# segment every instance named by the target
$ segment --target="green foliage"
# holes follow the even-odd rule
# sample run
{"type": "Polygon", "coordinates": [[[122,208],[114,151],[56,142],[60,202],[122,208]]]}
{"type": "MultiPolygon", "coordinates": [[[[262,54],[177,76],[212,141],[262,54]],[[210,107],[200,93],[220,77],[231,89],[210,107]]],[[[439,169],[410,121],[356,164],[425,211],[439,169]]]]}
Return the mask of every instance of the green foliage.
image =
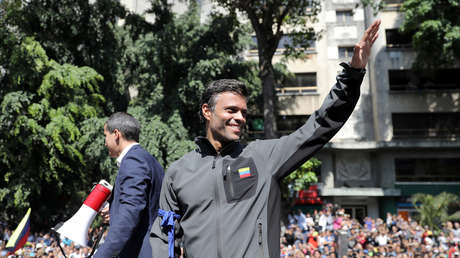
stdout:
{"type": "Polygon", "coordinates": [[[431,68],[448,67],[457,63],[460,59],[460,19],[458,14],[460,13],[460,1],[454,1],[408,0],[403,3],[402,7],[405,17],[401,30],[404,32],[414,33],[413,38],[413,47],[417,54],[415,65],[416,68],[431,68]]]}
{"type": "Polygon", "coordinates": [[[81,136],[78,141],[78,146],[80,146],[83,153],[83,159],[86,165],[87,172],[86,173],[90,175],[94,175],[94,179],[90,182],[97,182],[101,179],[105,179],[113,185],[118,169],[113,159],[108,155],[108,151],[105,146],[105,138],[103,132],[103,127],[108,118],[109,117],[93,117],[83,121],[80,128],[81,136]]]}
{"type": "Polygon", "coordinates": [[[178,127],[185,127],[187,133],[182,134],[183,139],[193,139],[196,135],[203,135],[203,128],[198,114],[200,97],[207,83],[215,79],[228,78],[236,78],[246,82],[251,93],[249,102],[254,103],[257,97],[260,86],[257,76],[257,68],[254,63],[245,62],[238,55],[250,41],[248,35],[248,28],[240,25],[234,15],[211,14],[207,23],[200,23],[200,19],[196,8],[192,5],[186,13],[177,17],[173,15],[163,14],[171,11],[167,8],[155,7],[157,17],[172,17],[160,30],[142,35],[128,46],[126,52],[129,57],[127,66],[132,68],[126,77],[132,86],[137,89],[138,94],[131,103],[131,107],[142,108],[146,117],[159,116],[154,121],[161,121],[168,124],[172,117],[178,116],[178,127]]]}
{"type": "Polygon", "coordinates": [[[435,230],[439,230],[442,224],[450,220],[460,220],[460,211],[453,214],[448,214],[449,206],[454,204],[458,204],[459,198],[457,195],[450,193],[443,192],[435,196],[429,194],[425,194],[419,193],[412,196],[412,202],[419,214],[419,222],[423,225],[427,225],[435,230]]]}
{"type": "Polygon", "coordinates": [[[382,1],[368,0],[360,0],[360,4],[364,7],[370,6],[374,13],[374,15],[377,15],[379,11],[383,10],[386,4],[386,1],[382,1]]]}
{"type": "Polygon", "coordinates": [[[162,121],[160,116],[156,115],[152,117],[139,105],[128,110],[133,116],[137,117],[141,125],[142,131],[141,129],[140,141],[145,148],[154,156],[155,156],[160,163],[165,169],[174,161],[193,149],[194,143],[188,139],[188,133],[182,124],[180,117],[176,111],[167,121],[162,121]]]}
{"type": "Polygon", "coordinates": [[[310,185],[318,182],[315,170],[316,171],[320,166],[322,162],[315,158],[312,158],[307,161],[301,166],[282,180],[281,186],[282,198],[290,203],[293,198],[292,191],[299,191],[305,189],[307,189],[310,185]]]}
{"type": "Polygon", "coordinates": [[[247,28],[238,23],[235,14],[213,14],[207,23],[202,24],[193,4],[186,14],[176,17],[165,0],[153,0],[151,9],[155,22],[151,25],[141,17],[127,12],[118,1],[57,0],[41,1],[4,0],[0,2],[0,110],[0,201],[2,209],[0,216],[14,224],[30,205],[36,211],[31,215],[35,230],[49,227],[73,214],[90,191],[92,183],[105,179],[113,183],[117,170],[104,145],[103,124],[113,111],[127,111],[139,119],[142,127],[140,143],[166,167],[193,148],[192,138],[204,132],[198,116],[199,97],[206,84],[212,80],[223,78],[236,78],[246,82],[250,89],[250,103],[259,101],[260,83],[256,64],[244,61],[239,55],[250,41],[247,28]],[[125,25],[116,25],[122,18],[125,25]]]}
{"type": "Polygon", "coordinates": [[[80,123],[91,117],[101,115],[104,98],[98,93],[98,84],[103,78],[90,68],[59,64],[47,57],[46,53],[38,42],[29,37],[22,38],[20,42],[13,32],[5,30],[1,32],[10,39],[0,44],[0,52],[8,54],[1,55],[0,66],[4,72],[1,79],[2,85],[0,111],[0,169],[2,173],[0,180],[0,202],[4,212],[14,219],[17,214],[22,214],[30,206],[37,212],[34,216],[42,215],[51,218],[58,206],[63,214],[66,208],[74,206],[69,202],[81,187],[89,184],[92,177],[86,175],[85,164],[80,146],[76,143],[81,136],[80,123]]]}
{"type": "Polygon", "coordinates": [[[8,25],[14,28],[19,32],[32,37],[39,42],[50,58],[61,64],[66,63],[81,67],[88,66],[103,76],[104,80],[99,82],[100,91],[106,100],[104,110],[107,115],[113,112],[126,110],[128,103],[128,86],[118,79],[116,71],[119,67],[119,61],[122,57],[124,50],[124,45],[118,40],[115,29],[117,22],[121,19],[139,23],[136,19],[131,18],[119,1],[105,0],[90,1],[86,0],[53,0],[49,1],[35,0],[28,1],[10,0],[3,0],[9,4],[4,18],[8,25]]]}

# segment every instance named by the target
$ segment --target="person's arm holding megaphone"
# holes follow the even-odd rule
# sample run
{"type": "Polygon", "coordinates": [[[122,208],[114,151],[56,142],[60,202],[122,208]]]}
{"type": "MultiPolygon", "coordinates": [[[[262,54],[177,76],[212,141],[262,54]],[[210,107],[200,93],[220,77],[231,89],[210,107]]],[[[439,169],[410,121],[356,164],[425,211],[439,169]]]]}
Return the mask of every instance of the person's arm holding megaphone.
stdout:
{"type": "Polygon", "coordinates": [[[99,213],[100,216],[102,217],[104,225],[105,224],[109,224],[110,220],[110,215],[109,210],[110,206],[109,203],[106,203],[99,213]]]}

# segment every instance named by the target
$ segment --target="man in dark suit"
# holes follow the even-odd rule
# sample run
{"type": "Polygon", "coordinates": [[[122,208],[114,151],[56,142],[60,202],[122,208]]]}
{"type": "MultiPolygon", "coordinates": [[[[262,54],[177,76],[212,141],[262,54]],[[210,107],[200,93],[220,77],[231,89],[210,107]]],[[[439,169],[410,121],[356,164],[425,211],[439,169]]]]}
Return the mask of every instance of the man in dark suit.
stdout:
{"type": "Polygon", "coordinates": [[[110,201],[110,214],[104,218],[110,221],[109,231],[104,241],[95,254],[96,258],[107,257],[151,257],[152,252],[149,242],[149,234],[152,222],[157,215],[159,194],[164,173],[163,169],[156,159],[139,145],[140,126],[138,120],[126,113],[119,112],[113,114],[104,125],[105,143],[111,157],[116,158],[119,169],[110,201]]]}

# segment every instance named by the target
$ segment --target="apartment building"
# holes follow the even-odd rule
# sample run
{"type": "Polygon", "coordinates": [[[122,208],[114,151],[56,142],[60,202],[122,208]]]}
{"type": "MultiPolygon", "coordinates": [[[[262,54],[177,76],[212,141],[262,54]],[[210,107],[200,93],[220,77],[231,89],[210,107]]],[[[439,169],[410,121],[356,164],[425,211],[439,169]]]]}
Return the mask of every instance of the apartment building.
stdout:
{"type": "Polygon", "coordinates": [[[460,69],[444,69],[431,73],[415,72],[411,70],[415,54],[411,47],[411,36],[402,35],[398,30],[404,20],[403,13],[399,12],[402,1],[387,1],[388,6],[375,17],[370,9],[355,8],[358,1],[348,0],[324,1],[323,10],[320,16],[320,27],[325,28],[323,38],[316,44],[315,55],[304,64],[290,63],[288,68],[301,77],[305,74],[316,74],[316,93],[294,93],[292,86],[289,92],[279,92],[280,102],[289,98],[292,105],[285,107],[281,106],[280,116],[309,114],[317,108],[333,83],[340,62],[349,61],[353,50],[353,44],[358,41],[366,27],[378,18],[382,20],[380,35],[373,48],[372,55],[362,87],[361,98],[352,116],[343,128],[317,156],[322,161],[319,194],[323,200],[339,204],[347,210],[353,217],[362,218],[366,216],[381,217],[387,212],[407,215],[415,211],[410,200],[411,195],[417,192],[435,194],[445,191],[460,194],[460,170],[456,166],[460,160],[459,125],[459,111],[460,83],[454,79],[460,69]]]}

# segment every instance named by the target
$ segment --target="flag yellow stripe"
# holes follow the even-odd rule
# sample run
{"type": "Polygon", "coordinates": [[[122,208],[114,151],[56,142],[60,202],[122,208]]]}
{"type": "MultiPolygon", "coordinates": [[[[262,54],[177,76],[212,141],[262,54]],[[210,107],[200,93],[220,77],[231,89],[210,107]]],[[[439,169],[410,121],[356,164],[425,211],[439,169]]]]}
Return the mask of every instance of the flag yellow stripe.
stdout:
{"type": "Polygon", "coordinates": [[[239,174],[240,173],[245,172],[250,170],[250,168],[248,167],[244,167],[246,168],[242,168],[238,169],[239,174]]]}
{"type": "Polygon", "coordinates": [[[11,248],[15,247],[15,245],[22,230],[25,226],[25,224],[26,224],[31,212],[31,208],[29,208],[26,214],[19,224],[10,238],[6,246],[5,246],[6,248],[11,247],[11,248]]]}

